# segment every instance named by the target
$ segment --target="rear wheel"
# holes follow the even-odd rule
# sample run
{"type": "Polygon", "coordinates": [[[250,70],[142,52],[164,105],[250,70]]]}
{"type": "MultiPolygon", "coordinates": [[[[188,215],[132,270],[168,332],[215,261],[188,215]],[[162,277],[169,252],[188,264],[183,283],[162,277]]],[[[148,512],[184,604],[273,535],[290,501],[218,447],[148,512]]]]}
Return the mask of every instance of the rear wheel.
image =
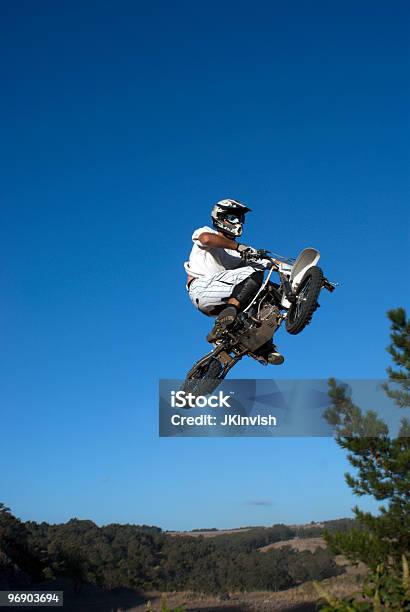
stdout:
{"type": "Polygon", "coordinates": [[[216,357],[212,357],[206,361],[193,367],[188,374],[181,389],[187,393],[191,393],[195,395],[208,395],[216,389],[223,378],[223,367],[220,361],[216,357]]]}
{"type": "Polygon", "coordinates": [[[309,324],[314,313],[318,306],[318,298],[323,285],[323,273],[320,267],[314,266],[307,270],[300,283],[297,291],[295,303],[292,304],[287,315],[285,326],[288,333],[295,335],[299,333],[309,324]]]}

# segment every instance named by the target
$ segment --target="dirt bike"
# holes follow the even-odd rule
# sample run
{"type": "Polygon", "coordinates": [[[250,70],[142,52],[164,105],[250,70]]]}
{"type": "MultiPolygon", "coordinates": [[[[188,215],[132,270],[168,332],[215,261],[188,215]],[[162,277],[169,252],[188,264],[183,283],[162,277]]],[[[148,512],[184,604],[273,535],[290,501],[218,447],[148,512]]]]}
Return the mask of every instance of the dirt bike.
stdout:
{"type": "Polygon", "coordinates": [[[263,346],[270,342],[275,332],[285,320],[286,332],[294,335],[299,334],[310,322],[314,313],[319,306],[318,298],[323,287],[332,293],[337,284],[329,281],[317,265],[321,255],[315,248],[305,248],[296,259],[285,258],[276,254],[274,258],[268,250],[259,250],[251,256],[245,256],[247,262],[264,260],[268,262],[266,278],[250,304],[238,314],[233,325],[224,331],[222,337],[216,342],[212,351],[196,362],[187,375],[181,390],[197,395],[207,395],[213,392],[235,364],[246,355],[265,365],[269,364],[263,353],[263,346]],[[274,271],[278,273],[280,283],[272,283],[270,279],[274,271]]]}

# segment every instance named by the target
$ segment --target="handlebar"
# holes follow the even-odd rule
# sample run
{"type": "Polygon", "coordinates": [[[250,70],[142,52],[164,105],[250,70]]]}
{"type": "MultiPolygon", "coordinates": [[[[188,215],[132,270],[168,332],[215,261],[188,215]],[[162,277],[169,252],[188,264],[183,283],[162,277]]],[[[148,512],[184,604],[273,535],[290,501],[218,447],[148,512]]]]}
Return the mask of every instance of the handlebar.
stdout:
{"type": "Polygon", "coordinates": [[[249,254],[245,252],[242,257],[247,261],[258,261],[263,259],[268,260],[269,260],[276,269],[280,269],[274,257],[272,257],[269,250],[263,249],[259,249],[254,253],[249,253],[249,254]]]}
{"type": "Polygon", "coordinates": [[[269,259],[278,260],[283,263],[285,263],[291,266],[295,263],[296,259],[297,258],[291,257],[286,257],[277,253],[271,252],[270,250],[264,249],[259,249],[258,252],[259,257],[265,259],[269,259]]]}

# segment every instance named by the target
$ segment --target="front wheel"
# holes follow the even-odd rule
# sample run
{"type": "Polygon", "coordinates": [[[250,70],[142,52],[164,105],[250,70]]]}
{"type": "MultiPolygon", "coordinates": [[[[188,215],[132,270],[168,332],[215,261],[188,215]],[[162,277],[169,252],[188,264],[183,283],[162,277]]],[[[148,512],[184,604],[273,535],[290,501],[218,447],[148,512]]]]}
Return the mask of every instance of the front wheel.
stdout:
{"type": "Polygon", "coordinates": [[[299,333],[309,324],[314,313],[318,306],[318,298],[323,285],[324,279],[322,269],[317,266],[313,266],[305,272],[299,285],[296,296],[296,300],[291,306],[287,315],[285,326],[288,333],[295,335],[299,333]]]}

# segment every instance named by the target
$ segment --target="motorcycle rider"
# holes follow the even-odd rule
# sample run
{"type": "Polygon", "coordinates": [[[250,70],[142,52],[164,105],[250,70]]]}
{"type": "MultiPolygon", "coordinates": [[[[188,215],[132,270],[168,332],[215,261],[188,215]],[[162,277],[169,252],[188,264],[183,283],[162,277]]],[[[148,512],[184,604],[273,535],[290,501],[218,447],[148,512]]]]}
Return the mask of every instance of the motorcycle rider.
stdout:
{"type": "MultiPolygon", "coordinates": [[[[249,256],[257,256],[257,249],[237,242],[236,238],[241,237],[246,214],[252,210],[235,199],[225,199],[217,202],[214,206],[211,213],[213,228],[206,226],[196,229],[192,236],[193,245],[189,259],[184,265],[187,276],[187,289],[191,300],[197,309],[208,316],[216,316],[214,327],[207,336],[208,342],[213,343],[218,340],[226,329],[232,326],[238,313],[249,305],[262,284],[264,265],[262,260],[251,263],[246,261],[249,256]]],[[[280,365],[285,360],[271,340],[257,350],[271,365],[280,365]]]]}

